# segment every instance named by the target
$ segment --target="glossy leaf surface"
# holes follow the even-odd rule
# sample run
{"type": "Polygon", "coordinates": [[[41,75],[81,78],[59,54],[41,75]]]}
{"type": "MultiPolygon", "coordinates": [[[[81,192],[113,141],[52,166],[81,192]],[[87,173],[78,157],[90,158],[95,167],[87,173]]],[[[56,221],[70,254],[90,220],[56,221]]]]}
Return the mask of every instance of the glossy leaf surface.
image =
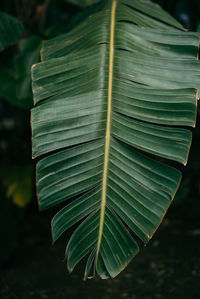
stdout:
{"type": "Polygon", "coordinates": [[[168,159],[186,164],[191,143],[191,132],[180,126],[195,126],[197,99],[197,91],[200,81],[200,66],[197,58],[199,39],[197,33],[185,32],[181,25],[158,6],[147,0],[115,0],[101,2],[95,9],[93,14],[83,21],[72,31],[45,42],[42,51],[42,62],[34,66],[32,71],[35,108],[32,112],[33,157],[47,156],[37,163],[37,184],[39,203],[42,210],[65,201],[66,205],[52,220],[52,233],[54,242],[68,229],[82,220],[69,241],[66,250],[68,268],[70,272],[86,254],[88,258],[84,278],[96,272],[102,278],[112,278],[121,272],[138,252],[139,248],[135,236],[147,243],[161,222],[175,194],[182,176],[179,171],[167,165],[168,159]],[[166,159],[166,165],[159,162],[160,157],[166,159]]]}

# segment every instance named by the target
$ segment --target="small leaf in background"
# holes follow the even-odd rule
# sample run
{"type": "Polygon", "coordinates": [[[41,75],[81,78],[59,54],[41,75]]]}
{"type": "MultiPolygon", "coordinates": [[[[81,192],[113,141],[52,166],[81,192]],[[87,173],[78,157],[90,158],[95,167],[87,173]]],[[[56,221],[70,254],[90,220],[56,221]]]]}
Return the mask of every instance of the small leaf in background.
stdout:
{"type": "Polygon", "coordinates": [[[32,107],[33,103],[32,99],[31,78],[31,68],[32,64],[39,62],[40,58],[40,53],[41,39],[37,36],[33,36],[21,41],[19,44],[19,53],[13,60],[13,67],[8,68],[0,68],[0,96],[5,99],[12,104],[21,108],[28,109],[32,107]]]}
{"type": "Polygon", "coordinates": [[[31,78],[31,65],[40,61],[40,55],[41,39],[37,36],[33,36],[29,38],[20,42],[19,47],[20,51],[18,55],[16,56],[14,60],[14,64],[16,75],[17,84],[16,85],[16,95],[18,98],[20,103],[24,102],[23,103],[24,107],[31,108],[32,106],[32,99],[31,78]]]}
{"type": "Polygon", "coordinates": [[[16,87],[15,75],[13,71],[11,69],[7,68],[1,68],[0,71],[0,83],[1,81],[0,88],[0,96],[10,102],[11,104],[16,105],[16,103],[20,104],[18,106],[22,103],[18,102],[15,91],[16,87]]]}
{"type": "Polygon", "coordinates": [[[24,33],[24,28],[23,24],[19,22],[16,18],[1,11],[0,12],[0,51],[4,50],[6,47],[11,45],[15,43],[22,38],[22,37],[24,33]]]}
{"type": "Polygon", "coordinates": [[[31,165],[27,165],[29,166],[21,167],[15,167],[12,169],[6,170],[8,169],[1,170],[0,175],[4,191],[5,194],[7,198],[11,198],[13,202],[13,203],[22,208],[26,206],[30,201],[32,197],[33,187],[33,171],[31,165]]]}

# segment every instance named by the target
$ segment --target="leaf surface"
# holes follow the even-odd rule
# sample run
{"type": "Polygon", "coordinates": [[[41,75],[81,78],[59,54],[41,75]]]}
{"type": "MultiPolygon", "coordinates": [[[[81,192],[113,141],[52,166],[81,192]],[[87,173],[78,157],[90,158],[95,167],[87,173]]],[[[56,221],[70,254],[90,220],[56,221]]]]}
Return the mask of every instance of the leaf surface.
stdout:
{"type": "Polygon", "coordinates": [[[44,209],[63,202],[67,204],[52,220],[52,233],[54,242],[68,229],[82,220],[70,239],[66,249],[68,269],[72,271],[76,264],[87,255],[88,259],[85,272],[85,279],[96,271],[101,278],[112,278],[119,274],[139,251],[137,241],[139,237],[145,244],[149,241],[162,220],[178,188],[181,178],[179,171],[167,165],[168,159],[186,164],[191,143],[191,132],[181,126],[195,126],[197,99],[197,90],[199,86],[200,70],[197,58],[199,39],[197,33],[185,32],[181,25],[158,6],[147,0],[132,1],[128,0],[103,1],[94,8],[94,13],[83,21],[70,32],[45,42],[42,51],[42,62],[34,66],[32,70],[34,99],[35,107],[32,111],[33,157],[43,157],[37,164],[37,185],[40,208],[44,209]],[[160,158],[166,159],[166,163],[159,162],[160,158]]]}

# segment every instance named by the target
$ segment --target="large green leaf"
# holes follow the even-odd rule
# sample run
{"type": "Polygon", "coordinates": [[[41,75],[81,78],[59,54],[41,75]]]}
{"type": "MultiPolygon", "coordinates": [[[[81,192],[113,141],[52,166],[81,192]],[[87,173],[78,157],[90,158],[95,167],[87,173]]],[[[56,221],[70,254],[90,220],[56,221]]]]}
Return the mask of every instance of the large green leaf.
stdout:
{"type": "Polygon", "coordinates": [[[0,51],[4,50],[6,47],[11,45],[15,43],[20,39],[21,39],[24,33],[24,28],[23,24],[18,21],[17,19],[12,16],[7,14],[4,12],[0,11],[0,51]]]}
{"type": "Polygon", "coordinates": [[[180,162],[186,164],[191,143],[191,132],[179,126],[195,126],[197,99],[197,91],[200,81],[200,65],[197,59],[199,40],[197,33],[185,32],[181,25],[158,6],[147,0],[114,0],[102,1],[91,16],[84,20],[72,31],[45,42],[42,51],[42,62],[32,67],[33,87],[35,107],[32,112],[33,156],[42,158],[37,165],[37,187],[40,207],[42,210],[65,201],[71,202],[55,215],[52,222],[52,233],[54,242],[70,227],[82,220],[69,241],[66,251],[68,268],[70,272],[83,257],[88,256],[84,278],[89,276],[92,268],[102,278],[114,277],[121,272],[138,252],[137,238],[141,239],[144,243],[148,242],[161,222],[175,194],[181,179],[180,171],[159,162],[160,157],[180,162]]]}

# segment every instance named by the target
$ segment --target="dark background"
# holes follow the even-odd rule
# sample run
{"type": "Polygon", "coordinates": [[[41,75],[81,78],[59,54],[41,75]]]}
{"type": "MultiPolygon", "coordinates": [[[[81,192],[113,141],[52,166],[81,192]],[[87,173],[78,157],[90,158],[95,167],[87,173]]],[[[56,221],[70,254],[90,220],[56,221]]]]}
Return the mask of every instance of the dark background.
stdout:
{"type": "MultiPolygon", "coordinates": [[[[67,237],[70,233],[61,238],[54,246],[51,245],[50,226],[51,217],[55,214],[56,208],[40,214],[38,210],[34,184],[35,166],[31,156],[30,108],[32,107],[32,99],[30,73],[30,66],[39,60],[39,51],[41,40],[62,33],[73,25],[73,16],[77,14],[77,21],[82,15],[83,9],[64,0],[53,1],[1,0],[0,9],[16,17],[24,23],[26,27],[24,39],[28,41],[23,47],[19,45],[12,46],[0,53],[0,155],[1,159],[0,180],[0,235],[1,239],[0,248],[0,299],[33,299],[48,298],[52,299],[79,298],[128,298],[132,299],[175,298],[200,299],[200,293],[200,186],[200,161],[199,157],[200,141],[200,134],[199,121],[197,121],[197,128],[193,129],[193,141],[189,160],[186,167],[179,167],[183,172],[183,179],[179,190],[163,222],[153,238],[128,267],[114,280],[102,281],[98,279],[83,282],[83,264],[79,265],[73,274],[69,275],[63,260],[67,237]]],[[[160,4],[185,26],[188,30],[200,31],[200,0],[156,0],[160,4]]]]}

